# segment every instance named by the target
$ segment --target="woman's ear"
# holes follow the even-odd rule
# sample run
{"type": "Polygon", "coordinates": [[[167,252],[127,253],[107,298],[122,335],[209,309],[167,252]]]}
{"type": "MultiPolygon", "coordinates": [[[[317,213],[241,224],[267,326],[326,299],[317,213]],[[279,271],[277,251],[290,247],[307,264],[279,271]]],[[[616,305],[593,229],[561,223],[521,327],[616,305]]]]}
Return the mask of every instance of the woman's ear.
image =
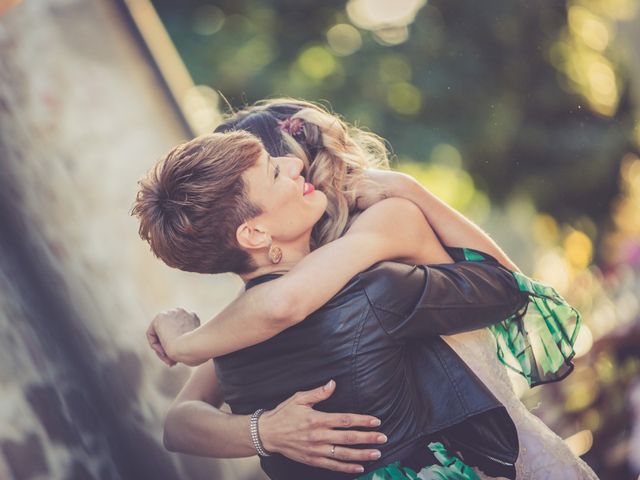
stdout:
{"type": "Polygon", "coordinates": [[[244,222],[236,229],[236,239],[241,248],[250,251],[267,248],[271,245],[272,239],[265,229],[258,225],[254,225],[249,222],[244,222]]]}

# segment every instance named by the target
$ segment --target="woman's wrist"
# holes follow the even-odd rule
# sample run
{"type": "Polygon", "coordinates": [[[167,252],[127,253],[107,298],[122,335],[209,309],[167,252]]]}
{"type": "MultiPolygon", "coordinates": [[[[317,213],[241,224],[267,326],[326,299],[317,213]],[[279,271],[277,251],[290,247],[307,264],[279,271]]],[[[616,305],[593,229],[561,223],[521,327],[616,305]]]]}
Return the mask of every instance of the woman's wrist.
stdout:
{"type": "Polygon", "coordinates": [[[428,222],[430,217],[426,216],[430,209],[425,208],[425,203],[430,202],[434,197],[432,193],[427,190],[424,186],[411,176],[399,172],[393,186],[394,196],[400,197],[410,201],[417,205],[421,210],[428,222]]]}
{"type": "Polygon", "coordinates": [[[273,415],[273,411],[267,410],[262,414],[258,420],[258,425],[259,437],[263,447],[268,453],[278,453],[276,434],[273,427],[273,423],[272,419],[273,415]]]}
{"type": "Polygon", "coordinates": [[[395,171],[376,171],[370,177],[383,186],[386,197],[390,197],[403,198],[412,202],[418,205],[418,201],[426,190],[420,183],[411,176],[401,172],[395,171]]]}
{"type": "Polygon", "coordinates": [[[167,353],[170,358],[176,362],[191,366],[197,366],[205,361],[198,358],[194,355],[195,347],[193,340],[193,332],[187,332],[173,339],[169,344],[167,349],[167,353]]]}

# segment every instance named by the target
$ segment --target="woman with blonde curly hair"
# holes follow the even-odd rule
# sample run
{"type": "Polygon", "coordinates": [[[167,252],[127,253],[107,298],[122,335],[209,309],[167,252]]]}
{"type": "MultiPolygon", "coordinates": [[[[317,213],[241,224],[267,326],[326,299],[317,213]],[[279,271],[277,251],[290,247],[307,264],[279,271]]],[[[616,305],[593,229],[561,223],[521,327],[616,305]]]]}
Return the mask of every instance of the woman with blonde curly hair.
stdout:
{"type": "MultiPolygon", "coordinates": [[[[158,168],[143,184],[134,211],[141,219],[140,235],[151,243],[154,253],[170,265],[186,270],[213,273],[235,270],[252,286],[213,320],[199,327],[197,318],[180,311],[154,318],[148,333],[150,344],[165,362],[195,365],[258,344],[299,323],[337,294],[350,278],[380,261],[392,259],[384,248],[364,248],[353,232],[368,228],[357,225],[361,215],[361,225],[378,225],[378,237],[393,236],[403,225],[388,223],[408,217],[393,216],[393,207],[377,207],[385,197],[402,197],[416,204],[439,243],[462,250],[444,250],[431,244],[425,257],[439,263],[452,261],[448,254],[460,255],[462,261],[496,261],[510,270],[520,290],[530,299],[528,309],[506,318],[496,318],[492,327],[446,337],[446,341],[504,406],[516,426],[520,448],[516,466],[503,475],[518,478],[597,478],[583,462],[573,456],[561,439],[527,411],[512,390],[504,365],[516,369],[533,385],[561,379],[572,370],[573,347],[580,317],[554,290],[524,276],[491,239],[468,220],[444,204],[408,176],[389,171],[385,145],[377,136],[351,126],[316,104],[288,99],[277,99],[264,102],[231,115],[215,132],[230,135],[245,131],[258,138],[277,177],[279,168],[294,171],[297,160],[305,177],[303,196],[316,189],[326,195],[326,208],[314,223],[310,238],[310,253],[300,262],[287,263],[288,238],[281,241],[246,221],[233,223],[237,254],[224,253],[217,262],[210,259],[216,247],[209,242],[200,257],[193,256],[194,249],[180,242],[202,236],[217,205],[193,210],[184,191],[158,191],[168,161],[158,168]],[[164,195],[161,203],[169,203],[174,224],[146,211],[159,204],[158,195],[164,195]],[[174,252],[187,252],[184,263],[174,252]],[[386,211],[370,223],[375,211],[386,211]]],[[[166,158],[189,159],[206,144],[222,146],[222,137],[212,137],[203,142],[179,147],[166,158]]],[[[307,456],[310,464],[338,470],[336,463],[319,462],[307,456]]],[[[261,217],[259,208],[245,211],[244,218],[261,217]]],[[[468,472],[441,478],[473,478],[474,473],[468,472]]],[[[473,445],[467,445],[466,458],[474,457],[473,445]]],[[[254,190],[251,177],[246,177],[249,194],[254,190]]],[[[411,359],[419,367],[420,355],[411,359]]]]}

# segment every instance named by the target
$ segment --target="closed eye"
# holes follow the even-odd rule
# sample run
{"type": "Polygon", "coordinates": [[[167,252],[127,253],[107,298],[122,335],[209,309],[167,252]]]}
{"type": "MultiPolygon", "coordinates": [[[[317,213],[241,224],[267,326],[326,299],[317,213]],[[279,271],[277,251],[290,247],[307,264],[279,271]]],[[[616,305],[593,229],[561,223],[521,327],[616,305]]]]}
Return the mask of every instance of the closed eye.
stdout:
{"type": "Polygon", "coordinates": [[[278,165],[276,165],[274,170],[275,170],[274,176],[274,180],[278,178],[280,171],[280,166],[278,165]]]}

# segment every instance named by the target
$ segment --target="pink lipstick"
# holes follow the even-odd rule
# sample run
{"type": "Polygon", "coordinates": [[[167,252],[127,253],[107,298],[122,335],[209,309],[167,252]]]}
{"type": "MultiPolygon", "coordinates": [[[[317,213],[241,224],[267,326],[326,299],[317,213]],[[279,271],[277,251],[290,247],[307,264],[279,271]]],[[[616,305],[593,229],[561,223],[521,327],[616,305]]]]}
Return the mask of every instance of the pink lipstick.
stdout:
{"type": "Polygon", "coordinates": [[[313,184],[306,182],[305,181],[304,186],[303,195],[307,195],[314,192],[315,190],[315,188],[313,184]]]}

